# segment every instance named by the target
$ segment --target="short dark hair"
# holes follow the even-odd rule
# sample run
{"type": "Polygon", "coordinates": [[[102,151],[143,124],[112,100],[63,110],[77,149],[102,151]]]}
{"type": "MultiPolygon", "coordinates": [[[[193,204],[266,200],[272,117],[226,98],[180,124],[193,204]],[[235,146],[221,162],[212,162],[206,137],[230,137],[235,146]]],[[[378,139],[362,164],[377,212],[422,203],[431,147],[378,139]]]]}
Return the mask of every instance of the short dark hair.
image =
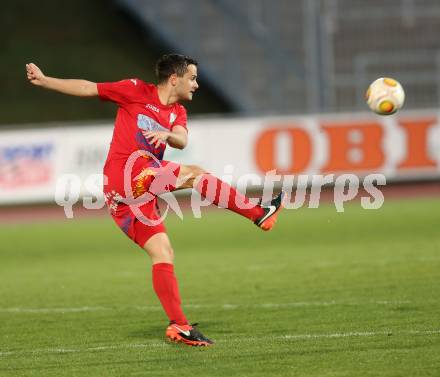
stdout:
{"type": "Polygon", "coordinates": [[[194,59],[184,55],[178,54],[165,54],[157,61],[156,66],[156,75],[160,84],[168,80],[169,77],[173,74],[177,74],[178,77],[182,77],[187,71],[189,65],[193,65],[197,66],[198,62],[194,59]]]}

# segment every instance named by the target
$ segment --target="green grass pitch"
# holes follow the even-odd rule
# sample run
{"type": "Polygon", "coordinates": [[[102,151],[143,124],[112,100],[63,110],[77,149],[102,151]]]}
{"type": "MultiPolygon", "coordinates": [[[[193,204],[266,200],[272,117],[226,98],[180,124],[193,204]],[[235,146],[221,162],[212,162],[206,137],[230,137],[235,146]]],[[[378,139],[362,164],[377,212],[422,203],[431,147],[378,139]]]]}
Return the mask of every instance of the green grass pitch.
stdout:
{"type": "Polygon", "coordinates": [[[152,290],[150,263],[146,255],[126,238],[109,219],[75,220],[27,225],[3,225],[0,229],[0,376],[79,376],[296,376],[440,376],[440,199],[420,200],[387,201],[380,210],[364,210],[354,204],[346,207],[345,213],[338,213],[330,205],[315,209],[287,210],[281,213],[277,226],[271,233],[262,232],[246,220],[224,210],[204,212],[202,219],[194,219],[188,213],[183,220],[169,217],[167,225],[176,254],[176,268],[186,313],[191,320],[200,322],[200,330],[217,341],[213,348],[201,349],[169,344],[163,340],[167,321],[152,290]]]}

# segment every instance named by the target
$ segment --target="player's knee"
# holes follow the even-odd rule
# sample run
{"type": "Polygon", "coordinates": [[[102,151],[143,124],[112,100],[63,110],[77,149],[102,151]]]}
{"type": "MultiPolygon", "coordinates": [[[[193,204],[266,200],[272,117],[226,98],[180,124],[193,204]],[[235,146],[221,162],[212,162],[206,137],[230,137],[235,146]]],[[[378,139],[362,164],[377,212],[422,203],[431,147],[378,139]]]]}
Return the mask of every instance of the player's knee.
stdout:
{"type": "Polygon", "coordinates": [[[169,245],[165,247],[164,251],[163,251],[167,258],[172,262],[174,261],[174,251],[170,244],[169,245]]]}
{"type": "Polygon", "coordinates": [[[149,256],[150,256],[153,263],[173,263],[174,259],[174,252],[171,246],[166,246],[153,250],[148,251],[149,256]]]}
{"type": "Polygon", "coordinates": [[[170,244],[167,244],[163,245],[160,251],[163,258],[165,258],[171,261],[171,263],[174,259],[174,251],[170,244]]]}
{"type": "Polygon", "coordinates": [[[196,165],[187,165],[181,168],[182,175],[183,174],[184,175],[186,180],[185,185],[185,187],[190,188],[192,187],[196,179],[202,175],[207,173],[204,169],[196,165]]]}
{"type": "Polygon", "coordinates": [[[174,259],[174,253],[173,249],[169,243],[164,243],[160,248],[158,251],[159,256],[160,258],[169,262],[172,262],[174,259]]]}
{"type": "Polygon", "coordinates": [[[160,242],[159,244],[151,245],[150,247],[146,247],[145,249],[150,257],[153,263],[172,263],[174,260],[174,251],[169,242],[160,242]]]}
{"type": "Polygon", "coordinates": [[[201,176],[202,175],[207,173],[204,169],[196,165],[192,165],[191,168],[191,173],[193,180],[194,180],[201,176]]]}

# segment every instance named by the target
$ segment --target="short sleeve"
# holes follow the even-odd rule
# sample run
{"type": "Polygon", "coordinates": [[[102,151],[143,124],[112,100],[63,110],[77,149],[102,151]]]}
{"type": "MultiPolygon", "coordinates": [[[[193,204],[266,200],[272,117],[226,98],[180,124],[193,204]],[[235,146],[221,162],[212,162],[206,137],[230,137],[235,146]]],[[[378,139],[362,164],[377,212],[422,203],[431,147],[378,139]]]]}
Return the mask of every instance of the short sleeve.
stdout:
{"type": "Polygon", "coordinates": [[[111,101],[117,103],[121,105],[125,103],[133,102],[141,95],[142,91],[142,81],[138,79],[127,79],[116,82],[98,83],[97,86],[99,96],[102,100],[107,101],[111,101]]]}
{"type": "Polygon", "coordinates": [[[181,126],[185,128],[187,131],[187,113],[185,108],[181,105],[179,105],[177,111],[176,118],[171,128],[172,128],[176,126],[181,126]]]}

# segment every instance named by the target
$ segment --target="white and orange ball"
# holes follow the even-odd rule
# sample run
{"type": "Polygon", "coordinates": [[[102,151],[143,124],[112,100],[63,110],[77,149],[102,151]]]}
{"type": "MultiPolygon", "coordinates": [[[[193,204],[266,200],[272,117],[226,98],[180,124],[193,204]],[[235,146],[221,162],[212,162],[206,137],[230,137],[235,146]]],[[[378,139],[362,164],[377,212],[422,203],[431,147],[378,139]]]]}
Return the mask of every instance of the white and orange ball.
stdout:
{"type": "Polygon", "coordinates": [[[405,93],[400,83],[394,79],[385,77],[383,78],[379,78],[372,83],[367,90],[365,97],[366,97],[366,101],[371,110],[380,115],[389,115],[393,114],[403,106],[405,99],[405,93]]]}

